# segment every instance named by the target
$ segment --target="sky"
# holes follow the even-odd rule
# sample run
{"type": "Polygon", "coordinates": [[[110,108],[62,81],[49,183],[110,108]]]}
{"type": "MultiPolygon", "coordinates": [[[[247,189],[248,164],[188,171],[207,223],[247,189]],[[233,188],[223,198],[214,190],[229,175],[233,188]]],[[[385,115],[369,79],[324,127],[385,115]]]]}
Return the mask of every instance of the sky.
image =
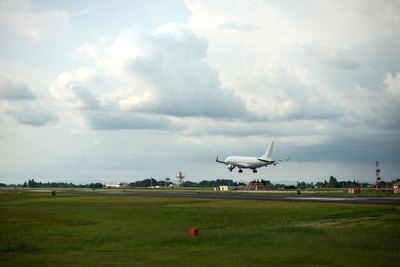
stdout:
{"type": "Polygon", "coordinates": [[[196,0],[116,1],[94,0],[83,1],[17,0],[0,0],[0,183],[22,183],[30,179],[43,182],[102,183],[132,182],[152,177],[160,181],[169,176],[175,183],[177,172],[182,171],[188,181],[223,179],[248,182],[259,178],[277,183],[281,181],[324,181],[333,176],[340,180],[356,180],[375,183],[375,162],[379,160],[382,180],[389,181],[400,177],[400,1],[349,1],[287,1],[235,0],[208,1],[196,0]],[[271,141],[275,141],[273,159],[291,158],[289,162],[259,169],[256,175],[247,169],[241,174],[215,162],[217,155],[221,160],[230,155],[249,156],[262,156],[271,141]]]}

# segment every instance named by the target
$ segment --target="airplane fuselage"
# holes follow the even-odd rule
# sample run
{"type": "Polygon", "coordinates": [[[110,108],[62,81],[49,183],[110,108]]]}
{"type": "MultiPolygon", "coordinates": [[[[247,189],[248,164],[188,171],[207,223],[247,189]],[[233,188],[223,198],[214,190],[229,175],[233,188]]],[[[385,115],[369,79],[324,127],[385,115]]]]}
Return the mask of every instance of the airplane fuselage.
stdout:
{"type": "Polygon", "coordinates": [[[225,164],[227,165],[229,164],[237,166],[240,168],[247,168],[254,169],[271,164],[273,162],[268,162],[262,161],[255,157],[232,156],[231,156],[225,159],[225,164]]]}

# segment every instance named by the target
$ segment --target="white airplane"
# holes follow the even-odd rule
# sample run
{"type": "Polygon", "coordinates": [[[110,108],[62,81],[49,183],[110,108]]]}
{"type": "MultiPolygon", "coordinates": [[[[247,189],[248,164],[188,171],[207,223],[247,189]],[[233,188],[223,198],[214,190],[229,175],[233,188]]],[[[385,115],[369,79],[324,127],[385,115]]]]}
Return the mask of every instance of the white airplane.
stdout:
{"type": "Polygon", "coordinates": [[[230,156],[225,159],[225,161],[222,161],[218,160],[218,156],[217,155],[216,162],[220,163],[224,163],[231,172],[235,167],[238,167],[239,171],[237,172],[242,173],[243,171],[242,169],[248,168],[253,170],[253,173],[257,173],[257,168],[270,165],[275,165],[282,162],[286,162],[288,161],[290,157],[286,159],[276,160],[272,160],[272,157],[271,159],[273,149],[274,141],[272,141],[264,155],[261,157],[252,157],[234,156],[230,156]]]}

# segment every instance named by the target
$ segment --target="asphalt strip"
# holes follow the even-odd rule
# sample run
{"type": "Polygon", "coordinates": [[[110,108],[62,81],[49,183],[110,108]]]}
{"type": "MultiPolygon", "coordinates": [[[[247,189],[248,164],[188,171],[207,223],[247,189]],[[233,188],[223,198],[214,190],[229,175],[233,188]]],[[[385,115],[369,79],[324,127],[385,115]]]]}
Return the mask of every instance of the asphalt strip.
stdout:
{"type": "MultiPolygon", "coordinates": [[[[315,201],[347,201],[356,200],[355,198],[343,198],[325,197],[286,197],[286,199],[295,200],[308,201],[306,200],[315,201]]],[[[361,201],[364,199],[358,198],[357,199],[357,201],[361,201]]]]}

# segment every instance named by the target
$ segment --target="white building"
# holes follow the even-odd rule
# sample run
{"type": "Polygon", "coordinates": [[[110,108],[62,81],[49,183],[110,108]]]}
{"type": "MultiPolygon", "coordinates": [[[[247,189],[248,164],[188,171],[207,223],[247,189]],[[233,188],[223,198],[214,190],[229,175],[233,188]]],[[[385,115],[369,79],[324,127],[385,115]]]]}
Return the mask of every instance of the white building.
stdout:
{"type": "Polygon", "coordinates": [[[123,188],[130,188],[129,184],[124,182],[120,182],[122,183],[118,183],[117,185],[105,185],[105,188],[109,189],[114,188],[114,189],[123,188]]]}
{"type": "Polygon", "coordinates": [[[220,191],[228,191],[237,189],[237,186],[220,186],[217,188],[215,188],[215,191],[219,190],[220,191]]]}

